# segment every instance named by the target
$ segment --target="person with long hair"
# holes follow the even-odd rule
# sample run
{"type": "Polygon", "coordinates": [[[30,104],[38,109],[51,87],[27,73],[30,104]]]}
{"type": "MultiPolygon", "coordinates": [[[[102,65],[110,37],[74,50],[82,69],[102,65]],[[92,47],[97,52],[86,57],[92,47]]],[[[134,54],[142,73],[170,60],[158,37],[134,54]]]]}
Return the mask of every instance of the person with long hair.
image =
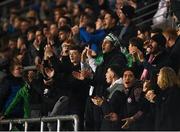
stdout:
{"type": "Polygon", "coordinates": [[[155,103],[156,107],[155,122],[155,130],[180,130],[180,124],[178,120],[179,120],[180,116],[180,89],[179,80],[175,72],[172,68],[168,67],[163,67],[162,69],[161,67],[159,74],[157,74],[158,76],[157,83],[160,89],[160,93],[159,94],[155,94],[152,90],[149,90],[146,95],[146,97],[150,102],[155,103]]]}

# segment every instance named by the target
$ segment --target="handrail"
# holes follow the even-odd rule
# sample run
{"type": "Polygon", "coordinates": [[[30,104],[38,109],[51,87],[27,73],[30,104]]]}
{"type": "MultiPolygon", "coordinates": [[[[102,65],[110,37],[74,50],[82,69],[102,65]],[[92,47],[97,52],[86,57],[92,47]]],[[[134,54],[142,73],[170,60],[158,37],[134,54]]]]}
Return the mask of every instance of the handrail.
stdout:
{"type": "MultiPolygon", "coordinates": [[[[0,121],[0,124],[9,124],[9,128],[11,131],[12,127],[12,124],[21,123],[19,124],[24,123],[25,125],[25,126],[24,130],[27,131],[27,128],[28,124],[27,126],[28,123],[41,122],[41,131],[43,131],[44,122],[49,122],[58,120],[57,121],[57,125],[60,126],[60,121],[71,120],[75,121],[74,122],[74,131],[78,131],[78,127],[79,119],[77,115],[66,115],[64,116],[47,117],[37,118],[19,119],[7,119],[0,121]]],[[[59,128],[57,127],[58,129],[57,130],[59,131],[59,128]]]]}
{"type": "MultiPolygon", "coordinates": [[[[138,26],[148,22],[155,18],[165,15],[166,13],[163,13],[154,17],[143,21],[143,22],[136,24],[136,26],[138,26]]],[[[172,12],[172,10],[169,10],[171,11],[167,13],[173,13],[172,12]]]]}
{"type": "MultiPolygon", "coordinates": [[[[153,10],[141,15],[134,18],[133,20],[136,20],[147,15],[152,14],[150,13],[154,13],[158,10],[154,9],[156,10],[153,10]]],[[[166,7],[166,6],[164,6],[159,9],[167,8],[166,7]]]]}
{"type": "Polygon", "coordinates": [[[77,117],[77,115],[67,115],[65,116],[61,116],[49,117],[35,118],[31,118],[23,119],[25,118],[21,119],[7,119],[0,121],[0,124],[6,124],[10,122],[15,123],[30,122],[31,123],[39,121],[47,122],[51,120],[55,120],[59,119],[64,121],[65,120],[69,120],[67,119],[72,118],[73,119],[77,117]]]}
{"type": "Polygon", "coordinates": [[[5,0],[5,1],[0,3],[0,6],[3,6],[8,4],[16,0],[5,0]]]}
{"type": "Polygon", "coordinates": [[[158,10],[153,10],[151,11],[146,13],[140,16],[134,18],[133,21],[138,20],[138,19],[151,14],[156,12],[158,10]]]}
{"type": "Polygon", "coordinates": [[[159,1],[157,1],[144,7],[136,10],[136,13],[148,8],[159,3],[159,1]]]}

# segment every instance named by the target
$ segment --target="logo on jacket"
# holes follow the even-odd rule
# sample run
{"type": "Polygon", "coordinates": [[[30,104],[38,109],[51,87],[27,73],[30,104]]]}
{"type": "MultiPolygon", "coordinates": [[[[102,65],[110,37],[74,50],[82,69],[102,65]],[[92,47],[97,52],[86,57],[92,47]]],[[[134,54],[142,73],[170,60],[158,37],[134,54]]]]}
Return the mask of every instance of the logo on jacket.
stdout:
{"type": "Polygon", "coordinates": [[[129,97],[128,96],[127,102],[130,103],[132,102],[132,99],[129,97]]]}

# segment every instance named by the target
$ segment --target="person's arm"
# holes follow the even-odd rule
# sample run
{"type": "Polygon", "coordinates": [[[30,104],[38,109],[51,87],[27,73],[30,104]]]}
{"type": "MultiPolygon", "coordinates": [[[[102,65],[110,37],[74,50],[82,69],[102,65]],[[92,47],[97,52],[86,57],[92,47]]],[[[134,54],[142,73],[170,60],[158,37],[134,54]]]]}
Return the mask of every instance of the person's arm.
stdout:
{"type": "Polygon", "coordinates": [[[94,73],[96,71],[97,65],[94,58],[89,58],[89,65],[93,71],[94,73]]]}
{"type": "Polygon", "coordinates": [[[4,113],[4,115],[5,117],[9,115],[17,104],[18,104],[21,99],[23,98],[24,102],[24,117],[26,118],[30,116],[30,109],[28,101],[28,97],[29,97],[27,89],[27,85],[25,84],[17,93],[15,97],[11,103],[7,108],[4,113]]]}
{"type": "Polygon", "coordinates": [[[142,111],[138,111],[137,113],[130,117],[129,117],[121,120],[126,122],[124,124],[122,127],[124,129],[130,128],[128,127],[143,115],[143,112],[142,111]]]}
{"type": "Polygon", "coordinates": [[[102,41],[105,36],[105,32],[102,30],[100,30],[94,34],[91,34],[86,31],[85,28],[80,28],[80,38],[86,42],[89,43],[97,43],[101,41],[102,41]]]}

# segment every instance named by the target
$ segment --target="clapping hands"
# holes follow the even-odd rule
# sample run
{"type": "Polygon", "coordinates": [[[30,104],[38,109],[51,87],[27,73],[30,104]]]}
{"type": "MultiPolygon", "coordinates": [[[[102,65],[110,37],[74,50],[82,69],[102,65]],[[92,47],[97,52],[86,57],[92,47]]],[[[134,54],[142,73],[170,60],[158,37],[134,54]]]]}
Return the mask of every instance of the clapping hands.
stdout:
{"type": "Polygon", "coordinates": [[[90,99],[92,100],[92,101],[95,105],[100,106],[101,106],[104,101],[104,99],[100,97],[96,96],[90,99]]]}
{"type": "Polygon", "coordinates": [[[92,72],[89,70],[85,70],[87,69],[83,70],[82,70],[78,72],[74,71],[72,73],[73,77],[79,80],[84,80],[84,79],[92,76],[92,72]]]}
{"type": "Polygon", "coordinates": [[[152,103],[154,103],[154,98],[156,97],[156,93],[155,95],[154,90],[149,90],[146,94],[145,96],[147,100],[151,102],[152,103]]]}

